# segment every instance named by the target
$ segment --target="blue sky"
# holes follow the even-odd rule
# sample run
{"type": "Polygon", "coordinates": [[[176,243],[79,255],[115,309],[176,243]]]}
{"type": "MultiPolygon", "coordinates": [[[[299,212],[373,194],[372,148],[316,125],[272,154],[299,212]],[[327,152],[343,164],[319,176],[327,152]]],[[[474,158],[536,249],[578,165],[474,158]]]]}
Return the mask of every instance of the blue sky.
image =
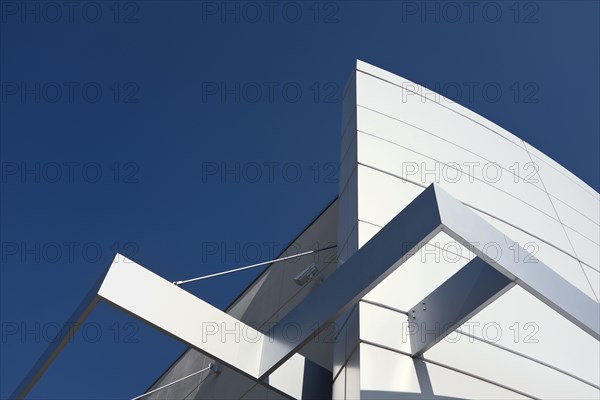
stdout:
{"type": "MultiPolygon", "coordinates": [[[[277,254],[337,193],[341,107],[341,90],[358,58],[442,92],[540,149],[596,189],[600,188],[599,147],[599,3],[595,1],[493,2],[415,2],[411,1],[283,2],[275,6],[268,2],[158,1],[22,2],[0,1],[0,162],[1,322],[0,398],[6,398],[40,355],[118,250],[169,280],[178,280],[265,260],[277,254]]],[[[90,399],[129,398],[141,393],[186,347],[104,304],[98,307],[31,393],[33,398],[90,399]]],[[[192,285],[187,290],[224,309],[259,272],[251,271],[192,285]]]]}

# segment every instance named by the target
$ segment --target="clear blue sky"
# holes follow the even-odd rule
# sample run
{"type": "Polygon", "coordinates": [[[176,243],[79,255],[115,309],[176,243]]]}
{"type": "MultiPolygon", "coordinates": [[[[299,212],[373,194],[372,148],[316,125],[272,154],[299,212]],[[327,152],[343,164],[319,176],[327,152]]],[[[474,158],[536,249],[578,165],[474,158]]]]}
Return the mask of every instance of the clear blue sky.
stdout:
{"type": "MultiPolygon", "coordinates": [[[[66,319],[119,250],[169,280],[178,280],[270,258],[278,253],[338,192],[337,173],[342,88],[358,58],[435,89],[440,88],[457,101],[531,143],[599,190],[599,9],[597,1],[477,2],[470,9],[462,3],[428,2],[405,1],[285,2],[273,8],[266,2],[229,2],[225,11],[221,2],[168,1],[102,1],[78,3],[1,1],[0,54],[1,264],[1,318],[2,322],[0,396],[5,399],[45,349],[59,325],[66,319]]],[[[184,350],[184,346],[105,305],[99,306],[32,392],[35,398],[82,399],[130,398],[140,393],[184,350]]],[[[189,291],[224,309],[257,274],[257,270],[190,286],[189,291]]]]}

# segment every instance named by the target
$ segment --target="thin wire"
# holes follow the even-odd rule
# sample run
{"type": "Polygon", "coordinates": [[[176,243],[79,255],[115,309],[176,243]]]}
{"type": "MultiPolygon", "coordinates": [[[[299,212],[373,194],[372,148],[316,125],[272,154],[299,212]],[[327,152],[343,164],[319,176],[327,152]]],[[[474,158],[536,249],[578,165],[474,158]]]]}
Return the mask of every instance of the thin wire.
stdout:
{"type": "Polygon", "coordinates": [[[188,393],[183,399],[183,400],[187,400],[191,394],[192,395],[202,384],[210,375],[208,375],[201,379],[197,386],[188,393]]]}
{"type": "Polygon", "coordinates": [[[211,369],[211,368],[210,364],[209,366],[201,370],[184,377],[165,385],[160,387],[133,398],[133,399],[130,400],[137,400],[143,398],[143,397],[156,392],[163,389],[180,382],[191,377],[211,369]]]}
{"type": "Polygon", "coordinates": [[[331,249],[337,247],[337,245],[333,245],[322,249],[312,250],[294,255],[250,265],[230,270],[228,270],[212,274],[190,279],[181,281],[177,281],[173,282],[177,286],[188,283],[192,282],[206,279],[227,274],[241,271],[262,266],[269,264],[303,256],[310,254],[319,252],[331,249]]]}

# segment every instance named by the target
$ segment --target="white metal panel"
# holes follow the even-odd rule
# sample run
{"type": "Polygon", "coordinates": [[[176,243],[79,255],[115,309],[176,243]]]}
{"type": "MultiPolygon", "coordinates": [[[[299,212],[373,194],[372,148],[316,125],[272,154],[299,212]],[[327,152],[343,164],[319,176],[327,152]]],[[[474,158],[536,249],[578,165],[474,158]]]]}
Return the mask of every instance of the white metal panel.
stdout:
{"type": "MultiPolygon", "coordinates": [[[[540,210],[517,199],[489,185],[481,183],[469,182],[468,177],[464,176],[459,181],[452,183],[442,180],[439,185],[454,197],[464,202],[468,205],[484,211],[533,233],[547,240],[566,251],[572,251],[568,241],[560,223],[545,212],[555,214],[545,195],[546,203],[540,202],[540,206],[546,205],[540,210]]],[[[358,136],[359,152],[359,162],[399,177],[403,174],[401,161],[428,165],[429,169],[433,170],[440,164],[417,154],[397,146],[392,146],[382,140],[359,132],[358,136]]],[[[379,225],[384,225],[390,220],[381,218],[373,220],[361,216],[360,218],[379,225]]],[[[424,183],[426,187],[432,183],[438,183],[434,179],[435,175],[429,175],[424,183]]],[[[364,192],[360,189],[359,196],[378,195],[372,191],[364,192]]],[[[381,209],[364,211],[381,214],[381,209]]],[[[397,185],[403,184],[399,178],[397,185]]]]}
{"type": "Polygon", "coordinates": [[[597,299],[582,271],[582,267],[579,261],[574,257],[536,238],[521,230],[480,212],[475,211],[481,218],[485,220],[497,229],[504,233],[524,249],[551,268],[562,277],[568,281],[592,299],[597,300],[597,299]]]}
{"type": "Polygon", "coordinates": [[[362,397],[366,399],[399,398],[401,393],[420,393],[419,381],[414,366],[412,358],[384,349],[363,343],[360,343],[360,386],[362,397]],[[377,397],[377,392],[381,392],[377,397]],[[370,395],[368,392],[374,392],[370,395]]]}
{"type": "MultiPolygon", "coordinates": [[[[600,343],[520,287],[515,286],[494,302],[472,318],[464,325],[459,328],[460,331],[501,346],[563,370],[600,387],[600,343]]],[[[460,340],[469,340],[464,337],[460,340]]]]}
{"type": "Polygon", "coordinates": [[[550,268],[523,249],[517,252],[511,250],[520,247],[513,240],[486,222],[442,189],[434,185],[433,188],[436,194],[437,204],[444,231],[456,240],[467,245],[477,256],[482,258],[492,266],[517,283],[566,318],[600,341],[600,316],[597,302],[589,298],[582,292],[550,268]],[[492,255],[486,249],[486,245],[494,242],[496,250],[492,255]]]}
{"type": "Polygon", "coordinates": [[[505,386],[513,390],[520,391],[530,396],[547,399],[565,399],[569,398],[586,399],[598,399],[600,392],[597,388],[529,359],[507,351],[493,345],[476,340],[471,341],[464,335],[456,334],[456,342],[442,341],[425,353],[424,358],[474,375],[505,386]]]}
{"type": "MultiPolygon", "coordinates": [[[[585,236],[596,244],[600,246],[600,226],[576,210],[568,206],[558,199],[554,199],[553,203],[556,209],[562,223],[583,236],[585,236]]],[[[600,208],[600,203],[598,205],[600,208]]]]}
{"type": "Polygon", "coordinates": [[[336,321],[337,331],[336,337],[333,346],[333,354],[332,371],[332,375],[334,379],[343,367],[346,360],[346,326],[342,326],[344,319],[343,317],[336,321]]]}
{"type": "Polygon", "coordinates": [[[522,399],[526,397],[498,386],[452,370],[435,364],[413,359],[409,356],[366,344],[361,344],[361,378],[362,398],[375,400],[388,399],[447,399],[451,398],[474,399],[522,399]]]}
{"type": "Polygon", "coordinates": [[[377,78],[358,72],[357,77],[357,104],[377,111],[410,124],[447,139],[458,145],[474,152],[489,160],[493,160],[508,169],[516,162],[523,165],[532,161],[524,148],[498,135],[475,121],[438,104],[377,78]]]}
{"type": "Polygon", "coordinates": [[[594,270],[584,265],[583,268],[584,271],[596,296],[597,299],[600,299],[600,272],[594,270]]]}
{"type": "Polygon", "coordinates": [[[492,132],[499,135],[520,147],[525,147],[523,141],[500,126],[463,106],[447,98],[438,94],[432,98],[432,91],[407,79],[394,74],[359,60],[357,60],[357,70],[362,71],[368,74],[374,75],[388,81],[392,84],[402,87],[419,95],[425,96],[430,99],[451,110],[481,125],[492,132]]]}
{"type": "Polygon", "coordinates": [[[600,247],[595,243],[586,237],[568,227],[565,227],[566,232],[570,239],[578,258],[593,268],[600,271],[600,247]]]}
{"type": "MultiPolygon", "coordinates": [[[[306,298],[269,331],[269,337],[275,339],[262,353],[259,379],[267,376],[291,355],[313,339],[328,324],[336,320],[395,270],[401,266],[420,243],[426,243],[442,229],[439,196],[442,190],[434,186],[426,190],[406,208],[375,237],[348,260],[306,298]],[[291,323],[298,324],[305,329],[292,341],[286,336],[285,327],[291,323]]],[[[445,196],[442,200],[449,205],[453,205],[461,211],[466,211],[466,207],[455,201],[451,203],[444,191],[445,196]]],[[[479,219],[485,228],[489,226],[479,219]]],[[[581,313],[586,314],[585,309],[581,313]]]]}
{"type": "MultiPolygon", "coordinates": [[[[459,256],[469,261],[475,257],[475,254],[452,238],[447,233],[443,231],[439,233],[426,244],[426,249],[427,253],[424,257],[423,261],[431,262],[430,254],[436,254],[432,252],[433,248],[442,249],[443,253],[439,253],[449,262],[457,262],[459,256]]],[[[435,257],[433,261],[436,261],[435,257]]]]}
{"type": "Polygon", "coordinates": [[[406,312],[418,302],[425,297],[470,261],[473,257],[472,253],[442,232],[431,239],[429,243],[408,259],[403,266],[395,271],[365,296],[365,300],[386,305],[406,312]],[[441,243],[441,248],[435,245],[441,243]]]}
{"type": "MultiPolygon", "coordinates": [[[[286,347],[285,343],[273,341],[260,332],[225,313],[124,257],[118,255],[108,272],[97,294],[105,300],[145,321],[224,364],[249,378],[263,378],[268,376],[259,375],[262,359],[278,350],[278,346],[286,347]]],[[[304,357],[298,354],[287,354],[280,366],[268,374],[270,387],[283,391],[295,398],[301,398],[304,372],[304,357]]]]}
{"type": "Polygon", "coordinates": [[[545,186],[548,193],[557,198],[586,216],[596,223],[600,225],[600,210],[598,198],[568,178],[562,173],[551,167],[536,156],[531,156],[539,170],[539,174],[545,186]]]}
{"type": "Polygon", "coordinates": [[[333,381],[332,392],[332,400],[345,400],[345,388],[346,382],[345,375],[345,367],[333,381]]]}
{"type": "Polygon", "coordinates": [[[365,244],[381,230],[381,227],[376,225],[359,220],[358,225],[358,248],[362,247],[365,244]]]}
{"type": "Polygon", "coordinates": [[[101,297],[185,342],[195,346],[203,352],[251,376],[258,376],[259,362],[265,341],[265,336],[261,333],[146,269],[122,256],[117,256],[98,292],[101,297]],[[225,347],[223,335],[227,332],[231,332],[225,347]]]}
{"type": "Polygon", "coordinates": [[[490,383],[443,367],[432,363],[424,362],[431,384],[433,395],[446,396],[454,398],[483,399],[495,400],[498,399],[528,399],[525,396],[490,383]]]}
{"type": "MultiPolygon", "coordinates": [[[[521,150],[524,146],[522,141],[486,120],[467,110],[462,116],[454,114],[460,107],[449,110],[428,100],[424,104],[418,96],[407,96],[401,89],[381,80],[358,73],[357,78],[358,103],[393,117],[413,124],[445,138],[507,168],[518,162],[521,167],[531,161],[529,154],[521,150]]],[[[491,192],[482,191],[479,185],[469,185],[458,189],[442,184],[445,190],[469,205],[479,208],[548,241],[568,253],[573,254],[573,250],[566,236],[546,193],[536,188],[516,186],[502,181],[496,186],[542,210],[534,213],[522,203],[511,201],[509,196],[498,196],[491,192]]],[[[453,145],[426,140],[419,136],[414,128],[400,128],[402,123],[360,108],[357,115],[358,128],[415,150],[441,161],[449,162],[454,157],[458,162],[470,159],[465,151],[454,154],[453,145]]],[[[541,249],[535,255],[561,275],[571,282],[590,297],[595,297],[577,260],[549,245],[539,241],[528,234],[484,214],[479,214],[498,226],[511,227],[502,231],[523,246],[519,239],[510,235],[517,230],[523,238],[540,244],[541,249]]],[[[361,181],[359,172],[358,194],[359,218],[376,225],[358,225],[359,237],[362,229],[371,231],[365,237],[372,235],[377,225],[383,226],[387,221],[382,217],[386,212],[399,211],[398,206],[381,204],[389,198],[380,194],[391,191],[379,176],[387,174],[375,171],[369,187],[361,181]]],[[[380,146],[364,146],[364,134],[358,134],[357,141],[359,162],[402,177],[402,172],[398,173],[398,165],[405,160],[413,161],[407,152],[400,154],[385,148],[393,145],[388,142],[380,146]]],[[[389,298],[380,298],[381,302],[393,307],[397,297],[403,295],[400,279],[397,285],[390,285],[387,291],[389,298]]],[[[358,67],[397,83],[405,79],[359,62],[358,67]]],[[[456,391],[448,394],[459,397],[478,398],[474,395],[459,394],[465,385],[459,385],[449,379],[447,387],[456,391]]],[[[586,340],[598,343],[595,339],[580,330],[541,302],[535,300],[573,329],[586,336],[586,340]]],[[[392,281],[395,274],[408,269],[410,260],[404,266],[389,277],[364,298],[367,299],[388,281],[392,281]]],[[[573,385],[569,380],[562,394],[569,394],[569,386],[581,384],[588,388],[590,386],[547,367],[541,366],[577,382],[573,385]]],[[[363,332],[363,326],[372,325],[377,318],[369,317],[363,312],[361,316],[361,336],[363,332]]],[[[566,224],[577,225],[581,222],[572,216],[564,218],[566,224]]],[[[523,367],[519,364],[512,368],[524,376],[523,371],[528,371],[529,365],[523,367]]],[[[495,350],[526,361],[531,361],[496,347],[495,350]]],[[[597,197],[592,194],[596,210],[598,206],[597,197]]],[[[585,393],[585,389],[578,388],[573,393],[585,393]]],[[[592,395],[598,398],[598,391],[593,387],[592,395]]],[[[383,333],[378,340],[390,340],[383,333]]],[[[592,227],[578,228],[589,233],[592,227]]],[[[490,396],[496,398],[510,398],[506,395],[490,396]]],[[[500,357],[500,361],[494,359],[493,363],[503,363],[504,358],[500,357]]],[[[361,358],[361,374],[365,364],[361,358]]],[[[391,176],[390,181],[402,181],[391,176]]],[[[513,315],[517,307],[513,304],[513,315]]],[[[595,373],[592,367],[588,373],[595,373]]],[[[461,358],[458,353],[453,358],[461,358]]],[[[478,355],[477,351],[468,354],[478,355]]],[[[435,366],[444,371],[450,370],[435,366]]],[[[494,374],[490,375],[492,382],[494,374]]]]}
{"type": "Polygon", "coordinates": [[[480,311],[502,295],[515,284],[512,280],[497,269],[494,268],[480,257],[476,257],[428,295],[414,305],[408,314],[413,325],[410,333],[411,353],[412,357],[418,357],[424,354],[427,350],[446,337],[480,311]]]}
{"type": "Polygon", "coordinates": [[[359,302],[360,329],[360,340],[378,345],[387,348],[408,354],[411,354],[411,350],[408,327],[408,319],[407,315],[402,313],[368,303],[364,302],[359,302]]]}
{"type": "Polygon", "coordinates": [[[291,357],[273,373],[268,378],[269,385],[278,389],[294,398],[298,399],[302,398],[303,381],[304,375],[305,358],[298,354],[296,354],[291,357]]]}
{"type": "Polygon", "coordinates": [[[579,186],[593,196],[596,200],[600,200],[600,195],[593,189],[587,184],[574,174],[554,160],[547,155],[542,152],[535,147],[528,143],[525,143],[525,146],[528,152],[539,160],[546,163],[549,166],[579,186]]]}
{"type": "Polygon", "coordinates": [[[358,219],[380,226],[384,226],[425,189],[422,187],[362,165],[358,165],[358,219]]]}
{"type": "MultiPolygon", "coordinates": [[[[540,200],[540,193],[544,195],[544,201],[550,204],[540,179],[536,176],[534,166],[521,162],[523,153],[509,166],[498,164],[495,159],[486,159],[469,149],[456,144],[443,137],[436,136],[427,132],[388,116],[359,106],[357,112],[357,130],[373,135],[389,142],[390,147],[394,144],[411,150],[448,165],[446,173],[447,177],[443,175],[439,179],[454,180],[456,174],[451,170],[458,169],[464,174],[469,174],[474,178],[499,188],[514,195],[531,204],[537,204],[540,200]]],[[[423,170],[412,174],[412,180],[416,179],[423,170]]]]}
{"type": "Polygon", "coordinates": [[[360,352],[358,348],[350,357],[346,365],[345,372],[346,370],[346,394],[345,392],[346,399],[360,399],[360,373],[361,365],[360,352]]]}
{"type": "Polygon", "coordinates": [[[358,319],[357,315],[358,311],[358,307],[354,307],[349,311],[347,312],[335,322],[336,327],[336,331],[339,331],[334,346],[334,367],[332,371],[334,377],[338,374],[339,370],[344,366],[358,342],[358,319]],[[348,344],[350,340],[353,344],[348,344]]]}
{"type": "Polygon", "coordinates": [[[357,305],[352,311],[347,321],[346,326],[346,341],[345,352],[347,361],[352,354],[355,350],[359,343],[360,335],[360,307],[357,305]]]}

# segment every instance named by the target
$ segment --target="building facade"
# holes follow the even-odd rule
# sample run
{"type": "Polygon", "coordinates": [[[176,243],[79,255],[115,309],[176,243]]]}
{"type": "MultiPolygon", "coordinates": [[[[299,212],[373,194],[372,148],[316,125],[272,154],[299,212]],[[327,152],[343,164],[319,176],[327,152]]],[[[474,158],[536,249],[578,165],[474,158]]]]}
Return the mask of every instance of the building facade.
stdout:
{"type": "MultiPolygon", "coordinates": [[[[600,293],[600,194],[541,152],[495,124],[444,97],[403,78],[358,60],[345,88],[342,114],[339,195],[294,239],[280,257],[296,254],[299,249],[326,250],[271,265],[236,299],[223,316],[202,303],[197,306],[229,326],[214,344],[189,333],[201,328],[192,321],[186,327],[141,308],[104,282],[97,295],[191,345],[149,388],[148,399],[264,399],[307,398],[362,399],[600,399],[599,297],[600,293]],[[314,315],[315,334],[301,333],[284,344],[275,324],[306,330],[314,315]],[[245,346],[239,326],[253,328],[264,343],[245,346]],[[189,375],[219,363],[220,371],[189,375]],[[311,273],[305,281],[295,280],[309,269],[311,273]]],[[[147,278],[175,302],[191,300],[176,287],[167,287],[152,275],[147,278]]],[[[200,308],[198,318],[204,329],[203,315],[200,308]]]]}
{"type": "MultiPolygon", "coordinates": [[[[321,279],[326,279],[333,269],[339,267],[433,182],[439,185],[490,224],[501,231],[597,303],[600,290],[600,213],[598,193],[544,154],[492,122],[438,94],[405,79],[359,60],[345,88],[342,116],[339,195],[291,245],[287,252],[338,243],[338,249],[314,257],[321,279]]],[[[400,268],[382,282],[335,324],[336,331],[323,335],[334,340],[322,340],[303,352],[310,359],[331,370],[333,399],[432,398],[576,398],[597,399],[600,395],[600,343],[520,287],[514,286],[419,359],[412,359],[404,331],[411,308],[473,259],[474,254],[442,231],[400,268]]],[[[275,321],[301,301],[319,279],[300,289],[292,279],[306,263],[290,262],[269,267],[229,308],[230,315],[253,324],[275,321]]],[[[198,386],[196,381],[155,394],[155,399],[187,398],[278,398],[283,396],[228,369],[227,376],[209,378],[198,386]]],[[[157,387],[206,366],[213,360],[190,348],[152,387],[157,387]]],[[[490,255],[499,250],[493,243],[487,243],[490,255]]]]}
{"type": "MultiPolygon", "coordinates": [[[[469,110],[405,79],[359,61],[356,70],[346,87],[342,125],[338,234],[340,265],[374,236],[399,212],[433,182],[438,184],[487,222],[505,234],[597,303],[600,290],[599,232],[600,212],[598,194],[575,176],[536,149],[500,127],[469,110]]],[[[419,398],[451,397],[462,398],[599,398],[599,341],[588,335],[517,285],[508,291],[458,329],[455,333],[426,352],[419,363],[409,357],[397,331],[413,306],[472,259],[472,253],[441,232],[402,268],[397,270],[365,297],[348,317],[334,349],[334,398],[401,398],[403,393],[419,398]]],[[[497,249],[494,243],[487,243],[490,255],[497,249]]]]}

